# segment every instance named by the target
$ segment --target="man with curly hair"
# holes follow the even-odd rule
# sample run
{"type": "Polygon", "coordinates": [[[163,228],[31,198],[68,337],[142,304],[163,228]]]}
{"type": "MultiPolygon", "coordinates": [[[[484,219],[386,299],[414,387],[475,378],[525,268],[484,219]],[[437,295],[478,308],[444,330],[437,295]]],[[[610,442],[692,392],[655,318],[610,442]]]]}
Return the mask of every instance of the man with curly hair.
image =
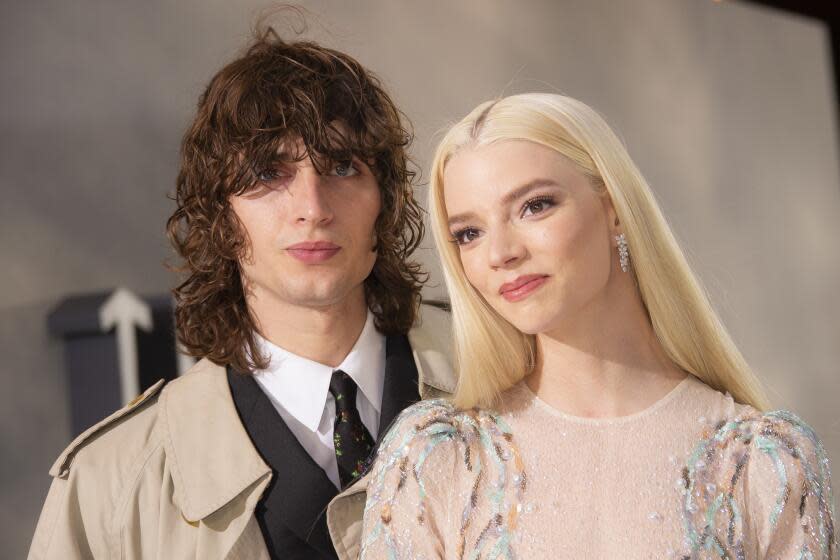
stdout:
{"type": "Polygon", "coordinates": [[[376,78],[349,55],[309,42],[285,42],[269,28],[238,58],[218,72],[200,98],[196,116],[183,141],[175,211],[168,223],[168,234],[183,263],[183,282],[175,289],[177,337],[184,350],[201,359],[189,373],[163,387],[160,382],[126,407],[84,433],[62,454],[51,472],[54,478],[30,551],[30,558],[351,558],[357,554],[366,483],[364,472],[376,444],[401,410],[420,398],[450,394],[456,382],[448,359],[448,316],[443,310],[419,302],[423,272],[409,257],[422,238],[422,212],[413,197],[406,150],[411,138],[398,111],[376,78]]]}

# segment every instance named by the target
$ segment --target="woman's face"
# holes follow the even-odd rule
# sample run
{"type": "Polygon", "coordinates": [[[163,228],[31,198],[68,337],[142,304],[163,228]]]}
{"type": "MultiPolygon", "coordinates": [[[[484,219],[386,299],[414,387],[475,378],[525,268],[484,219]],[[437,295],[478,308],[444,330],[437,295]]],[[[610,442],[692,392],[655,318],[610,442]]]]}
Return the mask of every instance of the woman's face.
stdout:
{"type": "Polygon", "coordinates": [[[574,328],[574,321],[588,310],[596,309],[618,264],[613,242],[615,214],[607,195],[598,193],[587,178],[567,159],[552,149],[525,140],[509,140],[475,148],[465,148],[450,159],[444,171],[444,198],[452,241],[456,243],[467,279],[494,309],[522,332],[534,334],[574,328]]]}

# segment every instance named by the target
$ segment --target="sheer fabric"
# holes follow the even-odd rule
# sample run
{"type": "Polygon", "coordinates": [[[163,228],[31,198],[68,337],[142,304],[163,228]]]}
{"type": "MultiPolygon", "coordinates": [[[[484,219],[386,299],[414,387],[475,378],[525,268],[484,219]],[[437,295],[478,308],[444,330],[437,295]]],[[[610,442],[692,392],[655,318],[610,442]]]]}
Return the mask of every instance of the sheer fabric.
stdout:
{"type": "Polygon", "coordinates": [[[646,411],[612,420],[571,417],[548,406],[521,383],[507,391],[497,411],[457,411],[443,400],[423,401],[405,410],[382,442],[372,472],[365,512],[362,559],[666,558],[691,559],[836,558],[829,461],[814,431],[790,412],[758,413],[690,376],[646,411]]]}

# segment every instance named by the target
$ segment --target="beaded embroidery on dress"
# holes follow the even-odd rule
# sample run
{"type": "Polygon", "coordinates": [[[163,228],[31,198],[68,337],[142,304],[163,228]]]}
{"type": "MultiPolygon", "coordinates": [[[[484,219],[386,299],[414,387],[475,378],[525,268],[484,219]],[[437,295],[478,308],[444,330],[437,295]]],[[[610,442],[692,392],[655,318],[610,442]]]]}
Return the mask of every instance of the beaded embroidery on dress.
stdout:
{"type": "Polygon", "coordinates": [[[365,528],[361,558],[418,559],[443,557],[445,547],[450,551],[446,557],[513,559],[510,537],[515,530],[526,482],[521,459],[509,428],[499,415],[479,410],[457,411],[447,402],[439,399],[420,402],[404,410],[381,444],[371,476],[365,512],[365,528]],[[410,534],[415,524],[443,537],[443,541],[415,539],[410,534]],[[441,494],[453,499],[440,500],[441,494]]]}

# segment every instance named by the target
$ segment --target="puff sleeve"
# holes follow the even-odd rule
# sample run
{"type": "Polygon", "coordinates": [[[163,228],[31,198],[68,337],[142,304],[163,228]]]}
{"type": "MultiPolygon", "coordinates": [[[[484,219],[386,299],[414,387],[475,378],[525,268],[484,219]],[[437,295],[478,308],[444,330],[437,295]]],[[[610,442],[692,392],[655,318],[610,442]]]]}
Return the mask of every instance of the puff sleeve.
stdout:
{"type": "Polygon", "coordinates": [[[835,559],[837,554],[829,463],[824,449],[813,429],[795,415],[786,411],[774,411],[762,415],[757,413],[729,422],[721,423],[710,437],[700,443],[683,473],[685,488],[683,509],[693,558],[811,559],[816,560],[835,559]]]}
{"type": "Polygon", "coordinates": [[[462,558],[465,552],[483,552],[509,550],[511,535],[516,523],[518,498],[525,486],[520,456],[512,444],[511,432],[498,416],[482,410],[458,411],[445,401],[438,399],[417,403],[403,411],[381,442],[372,470],[365,508],[361,550],[361,559],[439,559],[462,558]]]}

